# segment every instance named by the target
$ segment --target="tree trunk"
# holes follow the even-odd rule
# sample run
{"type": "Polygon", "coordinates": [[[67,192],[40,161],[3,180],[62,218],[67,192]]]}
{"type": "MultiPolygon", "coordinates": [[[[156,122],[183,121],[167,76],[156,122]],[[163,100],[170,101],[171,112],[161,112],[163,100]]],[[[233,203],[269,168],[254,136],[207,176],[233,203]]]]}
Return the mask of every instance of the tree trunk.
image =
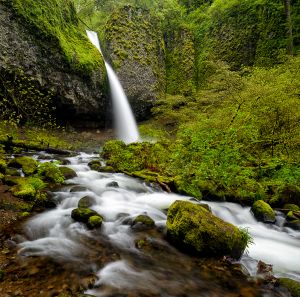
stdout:
{"type": "Polygon", "coordinates": [[[293,42],[293,35],[291,13],[291,4],[290,0],[283,0],[284,4],[285,14],[286,18],[287,36],[287,51],[289,55],[293,55],[294,51],[293,42]]]}

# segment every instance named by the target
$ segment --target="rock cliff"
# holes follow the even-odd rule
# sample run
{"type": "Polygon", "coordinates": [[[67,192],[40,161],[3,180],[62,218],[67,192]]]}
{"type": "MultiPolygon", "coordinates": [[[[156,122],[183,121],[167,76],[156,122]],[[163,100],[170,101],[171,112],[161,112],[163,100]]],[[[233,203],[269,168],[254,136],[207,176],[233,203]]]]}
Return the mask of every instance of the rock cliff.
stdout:
{"type": "Polygon", "coordinates": [[[1,81],[6,74],[16,72],[20,70],[33,81],[38,90],[52,92],[57,112],[58,118],[63,121],[75,126],[103,126],[105,122],[107,105],[107,79],[103,59],[97,51],[88,41],[84,34],[79,28],[79,23],[73,5],[70,1],[56,0],[54,4],[50,1],[12,0],[14,1],[1,1],[0,7],[0,90],[5,85],[1,81]]]}

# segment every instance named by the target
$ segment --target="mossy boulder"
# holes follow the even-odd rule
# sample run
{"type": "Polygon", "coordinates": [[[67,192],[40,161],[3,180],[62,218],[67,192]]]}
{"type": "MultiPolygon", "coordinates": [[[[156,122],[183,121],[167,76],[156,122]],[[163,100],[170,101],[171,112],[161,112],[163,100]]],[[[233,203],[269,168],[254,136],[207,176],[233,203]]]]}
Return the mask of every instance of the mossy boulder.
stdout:
{"type": "Polygon", "coordinates": [[[286,204],[282,207],[285,209],[287,209],[293,211],[300,211],[300,207],[294,204],[286,204]]]}
{"type": "Polygon", "coordinates": [[[98,215],[94,215],[90,217],[89,218],[87,223],[87,227],[91,229],[97,228],[101,227],[103,220],[102,216],[98,215]]]}
{"type": "Polygon", "coordinates": [[[72,210],[71,216],[75,221],[84,223],[88,223],[90,217],[95,216],[100,216],[97,212],[89,208],[77,208],[72,210]]]}
{"type": "Polygon", "coordinates": [[[34,174],[37,170],[38,166],[38,162],[34,159],[30,157],[24,156],[22,157],[17,157],[12,159],[8,162],[8,166],[15,168],[22,168],[23,173],[28,176],[34,174]]]}
{"type": "Polygon", "coordinates": [[[108,173],[114,173],[115,171],[115,169],[111,166],[104,166],[100,167],[97,171],[108,173]]]}
{"type": "Polygon", "coordinates": [[[59,168],[60,172],[61,172],[65,179],[70,179],[76,177],[77,177],[77,173],[72,169],[68,167],[64,166],[60,167],[59,168]]]}
{"type": "Polygon", "coordinates": [[[85,196],[81,198],[78,203],[78,208],[88,208],[92,206],[95,202],[95,199],[93,197],[89,196],[85,196]]]}
{"type": "Polygon", "coordinates": [[[96,171],[100,171],[101,167],[102,166],[100,161],[98,160],[93,160],[89,162],[88,165],[90,168],[91,169],[96,171]]]}
{"type": "Polygon", "coordinates": [[[273,200],[273,204],[277,206],[277,207],[281,207],[286,204],[294,204],[300,207],[300,188],[299,186],[291,185],[285,185],[285,186],[278,188],[275,195],[272,200],[273,200]]]}
{"type": "Polygon", "coordinates": [[[241,230],[229,223],[225,222],[212,214],[199,204],[194,204],[187,201],[175,201],[168,210],[167,217],[167,236],[170,242],[179,248],[191,253],[207,257],[218,257],[226,255],[236,259],[240,258],[248,243],[249,237],[245,231],[241,230]]]}
{"type": "Polygon", "coordinates": [[[15,185],[11,187],[10,191],[11,191],[14,196],[30,201],[39,200],[44,200],[45,196],[41,191],[46,185],[45,184],[42,180],[36,177],[20,177],[13,179],[11,179],[15,177],[11,177],[10,176],[11,180],[15,181],[15,185]]]}
{"type": "Polygon", "coordinates": [[[0,173],[5,173],[6,172],[7,164],[5,160],[4,159],[0,159],[0,173]]]}
{"type": "Polygon", "coordinates": [[[265,202],[262,200],[258,200],[252,205],[251,210],[251,211],[257,220],[260,221],[267,223],[274,223],[276,219],[275,217],[275,213],[269,204],[265,202]]]}
{"type": "Polygon", "coordinates": [[[9,167],[7,169],[6,167],[5,174],[5,175],[14,176],[21,176],[21,173],[17,170],[19,169],[9,167]]]}
{"type": "Polygon", "coordinates": [[[155,223],[153,219],[147,215],[143,215],[138,215],[133,221],[131,225],[133,229],[138,230],[150,229],[155,227],[155,223]]]}
{"type": "Polygon", "coordinates": [[[5,175],[3,181],[5,184],[9,186],[13,186],[18,184],[20,180],[24,179],[23,177],[15,176],[13,176],[5,175]]]}
{"type": "Polygon", "coordinates": [[[40,164],[38,168],[38,174],[44,181],[55,184],[63,184],[65,179],[64,176],[57,165],[54,163],[50,162],[47,162],[40,164]]]}
{"type": "Polygon", "coordinates": [[[289,291],[292,297],[300,297],[300,282],[287,278],[279,278],[279,280],[278,281],[281,286],[286,287],[289,291]]]}

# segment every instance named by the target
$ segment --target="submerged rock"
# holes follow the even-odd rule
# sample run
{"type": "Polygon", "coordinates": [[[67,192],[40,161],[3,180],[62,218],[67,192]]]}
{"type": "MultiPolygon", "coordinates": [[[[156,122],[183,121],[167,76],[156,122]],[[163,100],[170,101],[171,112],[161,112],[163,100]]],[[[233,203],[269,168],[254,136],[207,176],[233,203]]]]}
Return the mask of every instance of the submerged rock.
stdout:
{"type": "Polygon", "coordinates": [[[119,186],[119,185],[116,181],[112,181],[112,182],[106,184],[106,187],[111,187],[118,188],[119,186]]]}
{"type": "Polygon", "coordinates": [[[229,223],[225,222],[212,214],[203,207],[203,206],[186,201],[175,201],[170,207],[167,214],[167,237],[174,245],[188,252],[202,256],[209,257],[217,257],[225,255],[230,256],[237,259],[240,258],[248,243],[249,239],[248,234],[229,223]]]}
{"type": "Polygon", "coordinates": [[[276,219],[275,217],[275,213],[269,204],[265,202],[262,200],[258,200],[253,205],[252,204],[251,211],[257,220],[266,223],[274,223],[276,219]]]}

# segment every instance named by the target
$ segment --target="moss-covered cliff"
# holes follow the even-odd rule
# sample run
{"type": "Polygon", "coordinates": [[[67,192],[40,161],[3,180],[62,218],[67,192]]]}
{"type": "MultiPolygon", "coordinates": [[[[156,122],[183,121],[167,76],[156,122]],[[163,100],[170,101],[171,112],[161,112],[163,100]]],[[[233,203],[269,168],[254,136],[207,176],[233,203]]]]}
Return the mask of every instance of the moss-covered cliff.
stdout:
{"type": "MultiPolygon", "coordinates": [[[[106,106],[106,74],[103,60],[100,54],[89,42],[85,35],[84,30],[80,29],[79,22],[72,1],[65,1],[57,0],[53,1],[11,0],[13,1],[4,0],[0,1],[0,68],[1,76],[0,83],[2,100],[10,100],[13,96],[16,100],[16,104],[24,99],[15,91],[13,95],[6,87],[11,75],[17,77],[20,70],[27,81],[31,81],[30,86],[24,86],[22,90],[35,87],[38,92],[52,94],[53,103],[56,107],[58,117],[75,125],[90,121],[104,126],[106,106]]],[[[35,100],[43,100],[42,94],[35,100]]]]}
{"type": "Polygon", "coordinates": [[[149,116],[149,111],[153,104],[153,102],[163,94],[165,90],[165,72],[164,49],[163,34],[155,17],[147,10],[133,6],[125,5],[112,13],[105,27],[105,37],[106,51],[110,60],[118,75],[133,108],[135,114],[138,119],[144,119],[149,116]]]}

